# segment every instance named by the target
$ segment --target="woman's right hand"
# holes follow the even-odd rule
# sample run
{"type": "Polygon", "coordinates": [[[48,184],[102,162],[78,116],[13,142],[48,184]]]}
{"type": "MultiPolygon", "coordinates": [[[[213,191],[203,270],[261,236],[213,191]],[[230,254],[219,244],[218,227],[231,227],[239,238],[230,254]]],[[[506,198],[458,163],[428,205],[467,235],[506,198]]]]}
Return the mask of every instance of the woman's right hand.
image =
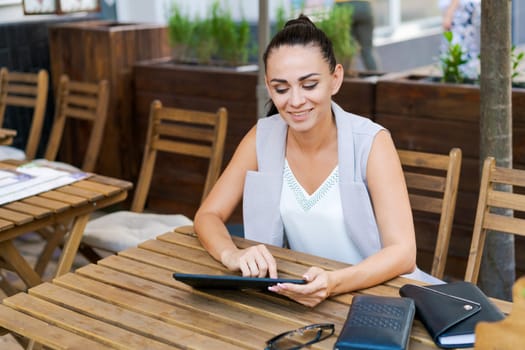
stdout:
{"type": "Polygon", "coordinates": [[[276,260],[264,244],[260,244],[244,249],[235,249],[224,251],[221,255],[221,261],[229,270],[236,271],[240,270],[243,276],[248,277],[264,277],[268,276],[271,278],[278,278],[276,260]]]}

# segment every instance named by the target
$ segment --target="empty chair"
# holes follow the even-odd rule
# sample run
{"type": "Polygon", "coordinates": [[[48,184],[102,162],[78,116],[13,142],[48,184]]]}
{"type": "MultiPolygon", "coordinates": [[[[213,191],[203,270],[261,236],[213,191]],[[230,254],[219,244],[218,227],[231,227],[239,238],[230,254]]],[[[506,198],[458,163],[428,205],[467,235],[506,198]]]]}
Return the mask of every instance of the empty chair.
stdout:
{"type": "Polygon", "coordinates": [[[413,212],[421,212],[439,216],[439,223],[431,270],[431,275],[440,279],[443,279],[454,215],[460,174],[462,156],[460,148],[453,148],[448,155],[404,150],[398,150],[406,181],[411,205],[413,212]]]}
{"type": "Polygon", "coordinates": [[[477,210],[474,224],[472,240],[466,269],[465,280],[475,284],[477,283],[487,230],[491,230],[525,237],[525,170],[497,167],[493,157],[488,157],[484,162],[482,172],[477,210]]]}
{"type": "MultiPolygon", "coordinates": [[[[221,170],[227,124],[227,112],[225,108],[221,108],[215,113],[164,107],[157,99],[151,104],[148,128],[143,159],[137,186],[130,211],[121,211],[108,214],[88,222],[83,238],[81,250],[91,261],[98,259],[91,248],[98,248],[106,251],[117,252],[129,247],[134,247],[139,243],[180,226],[192,224],[192,220],[181,214],[170,215],[149,213],[143,213],[150,186],[158,152],[167,152],[208,159],[209,163],[202,194],[201,201],[205,198],[218,178],[221,170]]],[[[184,167],[184,164],[173,164],[174,167],[184,167]]]]}
{"type": "MultiPolygon", "coordinates": [[[[63,137],[64,130],[67,120],[78,119],[86,121],[91,127],[87,146],[82,163],[81,171],[94,172],[99,154],[107,116],[109,94],[108,83],[105,79],[98,82],[87,82],[71,81],[67,75],[62,75],[57,90],[54,120],[45,154],[45,159],[40,159],[35,161],[67,170],[75,171],[80,170],[70,164],[55,162],[63,137]]],[[[47,227],[47,228],[38,232],[46,239],[46,244],[35,266],[35,271],[42,275],[56,248],[62,244],[64,235],[68,232],[68,223],[62,223],[47,227]]]]}
{"type": "Polygon", "coordinates": [[[57,157],[63,137],[65,126],[68,119],[74,119],[87,121],[91,125],[91,129],[88,143],[81,166],[82,171],[93,172],[95,169],[103,139],[104,129],[106,124],[109,98],[108,80],[102,80],[98,82],[89,82],[73,81],[69,79],[67,75],[62,75],[58,86],[54,120],[44,157],[47,161],[55,161],[57,157]]]}
{"type": "MultiPolygon", "coordinates": [[[[32,116],[31,125],[27,139],[25,151],[19,149],[11,146],[0,146],[0,159],[17,159],[19,160],[35,158],[41,136],[42,129],[44,121],[48,90],[48,75],[47,71],[43,69],[36,73],[9,72],[7,68],[0,68],[0,126],[4,125],[4,120],[7,107],[11,106],[32,109],[32,116]]],[[[18,135],[23,137],[23,133],[19,132],[18,135]]]]}

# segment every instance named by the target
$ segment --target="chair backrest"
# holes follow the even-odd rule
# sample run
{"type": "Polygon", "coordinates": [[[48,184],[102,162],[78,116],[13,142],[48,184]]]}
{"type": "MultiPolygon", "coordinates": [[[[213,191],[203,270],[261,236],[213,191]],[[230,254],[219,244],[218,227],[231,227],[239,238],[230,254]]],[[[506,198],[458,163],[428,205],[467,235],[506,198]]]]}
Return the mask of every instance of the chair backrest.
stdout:
{"type": "Polygon", "coordinates": [[[477,283],[487,230],[502,232],[521,236],[525,236],[525,170],[497,167],[493,157],[488,157],[484,162],[482,172],[479,196],[470,250],[466,269],[465,280],[475,284],[477,283]]]}
{"type": "Polygon", "coordinates": [[[460,174],[462,155],[460,148],[453,148],[448,155],[404,150],[398,150],[406,181],[412,210],[418,212],[430,213],[439,215],[439,223],[431,271],[431,275],[443,279],[454,215],[460,174]]]}
{"type": "Polygon", "coordinates": [[[131,208],[133,212],[143,212],[146,199],[151,183],[157,152],[161,151],[209,159],[209,163],[203,191],[201,201],[206,197],[218,178],[221,170],[227,126],[227,110],[223,107],[218,109],[215,113],[167,107],[163,107],[159,99],[151,103],[148,128],[143,159],[135,194],[131,208]]]}
{"type": "Polygon", "coordinates": [[[52,161],[56,159],[61,143],[67,118],[85,120],[92,122],[92,127],[87,148],[82,165],[82,170],[90,172],[94,171],[98,157],[103,137],[104,129],[106,123],[108,106],[109,92],[107,80],[102,80],[97,83],[93,82],[88,82],[70,81],[67,75],[62,75],[58,86],[55,110],[55,115],[51,132],[44,157],[48,160],[52,161]]]}
{"type": "Polygon", "coordinates": [[[3,125],[5,112],[7,106],[11,106],[29,108],[33,109],[33,112],[30,131],[28,137],[25,151],[26,159],[31,159],[35,158],[41,136],[41,133],[44,121],[48,90],[48,74],[46,70],[42,69],[37,73],[10,72],[7,68],[0,68],[0,126],[3,125]]]}

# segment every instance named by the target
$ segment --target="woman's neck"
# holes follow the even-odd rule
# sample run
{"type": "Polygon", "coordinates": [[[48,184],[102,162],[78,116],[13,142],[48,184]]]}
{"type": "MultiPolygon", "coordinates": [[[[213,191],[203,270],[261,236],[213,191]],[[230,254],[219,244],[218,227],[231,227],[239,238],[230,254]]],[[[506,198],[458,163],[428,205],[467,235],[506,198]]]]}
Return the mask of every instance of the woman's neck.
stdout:
{"type": "Polygon", "coordinates": [[[288,129],[288,142],[291,142],[293,146],[297,147],[302,153],[309,154],[317,153],[332,144],[337,140],[337,131],[335,122],[335,118],[332,114],[331,117],[323,118],[322,121],[309,131],[305,132],[297,132],[291,129],[288,129]]]}

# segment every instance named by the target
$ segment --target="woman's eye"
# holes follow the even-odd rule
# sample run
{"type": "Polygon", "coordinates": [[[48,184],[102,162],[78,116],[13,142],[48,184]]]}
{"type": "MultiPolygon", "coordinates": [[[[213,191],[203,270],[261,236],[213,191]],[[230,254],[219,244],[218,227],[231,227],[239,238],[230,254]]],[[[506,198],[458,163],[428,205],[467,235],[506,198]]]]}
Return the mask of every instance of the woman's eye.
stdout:
{"type": "Polygon", "coordinates": [[[316,87],[318,83],[316,81],[315,83],[311,83],[305,84],[304,83],[303,88],[307,90],[311,90],[315,88],[316,87]]]}
{"type": "Polygon", "coordinates": [[[288,90],[288,88],[283,88],[275,87],[275,89],[276,93],[281,94],[283,94],[287,92],[288,90]]]}

